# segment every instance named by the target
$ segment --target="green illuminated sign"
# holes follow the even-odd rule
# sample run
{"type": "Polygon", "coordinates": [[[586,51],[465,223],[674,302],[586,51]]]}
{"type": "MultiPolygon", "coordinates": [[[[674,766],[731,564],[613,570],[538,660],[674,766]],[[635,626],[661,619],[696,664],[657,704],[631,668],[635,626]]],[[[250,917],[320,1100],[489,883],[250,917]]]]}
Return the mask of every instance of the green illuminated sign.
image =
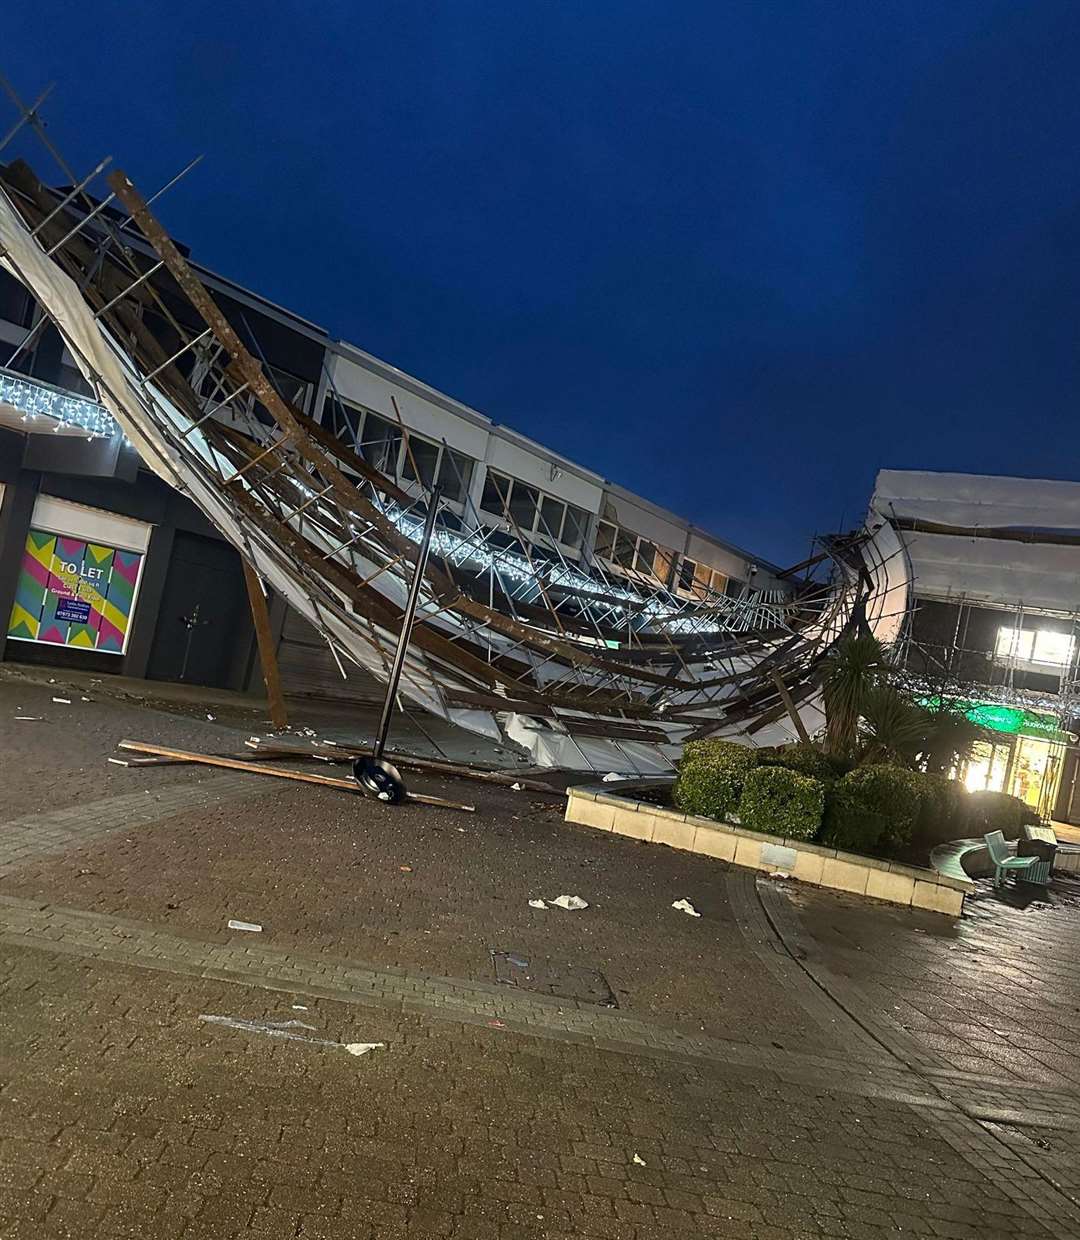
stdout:
{"type": "MultiPolygon", "coordinates": [[[[1069,737],[1059,729],[1055,718],[1051,715],[993,703],[953,700],[951,704],[962,710],[966,718],[979,726],[1001,733],[1034,737],[1056,742],[1068,742],[1069,737]]],[[[939,697],[923,699],[920,704],[931,709],[938,709],[941,704],[939,697]]]]}

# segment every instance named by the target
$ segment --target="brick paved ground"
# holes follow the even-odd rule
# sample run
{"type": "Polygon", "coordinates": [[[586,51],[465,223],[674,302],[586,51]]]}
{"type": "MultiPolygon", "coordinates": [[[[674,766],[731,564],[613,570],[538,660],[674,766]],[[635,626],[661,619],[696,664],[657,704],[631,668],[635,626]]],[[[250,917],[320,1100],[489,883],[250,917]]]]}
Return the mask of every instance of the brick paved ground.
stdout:
{"type": "MultiPolygon", "coordinates": [[[[17,733],[0,812],[0,1236],[157,1237],[665,1237],[1080,1236],[1080,1093],[1072,1037],[1080,996],[1075,967],[1078,911],[1062,888],[1051,907],[1007,911],[983,898],[964,924],[768,881],[713,861],[563,826],[557,801],[456,783],[444,790],[477,801],[475,817],[412,808],[389,810],[343,796],[200,771],[106,769],[103,758],[120,734],[219,748],[236,744],[242,733],[102,700],[46,754],[17,733]],[[490,948],[521,952],[540,964],[602,969],[619,1001],[618,1011],[493,984],[490,948]],[[307,1043],[199,1020],[201,1015],[313,1025],[286,1029],[307,1043]],[[582,913],[530,910],[529,897],[581,893],[592,905],[582,913]],[[229,915],[264,922],[261,936],[226,932],[229,915]],[[328,1043],[385,1042],[360,1058],[328,1043]],[[669,909],[684,894],[705,913],[690,919],[669,909]]],[[[9,690],[0,683],[0,747],[14,728],[9,690]]]]}

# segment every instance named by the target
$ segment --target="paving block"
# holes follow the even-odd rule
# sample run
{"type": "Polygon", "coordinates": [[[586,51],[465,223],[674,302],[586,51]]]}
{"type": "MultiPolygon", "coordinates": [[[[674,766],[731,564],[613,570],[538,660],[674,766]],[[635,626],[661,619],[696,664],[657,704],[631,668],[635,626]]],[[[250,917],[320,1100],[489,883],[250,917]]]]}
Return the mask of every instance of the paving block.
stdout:
{"type": "Polygon", "coordinates": [[[595,801],[585,800],[572,796],[568,800],[565,819],[570,822],[609,831],[612,829],[615,811],[615,806],[595,801]]]}
{"type": "Polygon", "coordinates": [[[653,813],[627,809],[619,806],[614,808],[614,817],[612,827],[613,833],[621,834],[628,837],[647,841],[652,839],[655,820],[653,813]]]}
{"type": "Polygon", "coordinates": [[[762,856],[762,841],[741,835],[736,837],[736,846],[734,860],[736,865],[755,869],[772,868],[763,863],[762,856]]]}
{"type": "Polygon", "coordinates": [[[735,856],[737,838],[732,833],[718,829],[698,819],[693,823],[695,830],[693,852],[731,862],[735,856]]]}
{"type": "Polygon", "coordinates": [[[915,880],[907,875],[890,871],[871,869],[868,873],[866,889],[867,896],[903,905],[910,905],[914,896],[915,880]]]}
{"type": "Polygon", "coordinates": [[[960,916],[962,912],[964,893],[959,890],[934,883],[920,880],[915,880],[912,906],[953,916],[960,916]]]}
{"type": "Polygon", "coordinates": [[[685,819],[658,812],[654,817],[654,825],[651,842],[665,844],[678,849],[693,850],[694,846],[695,826],[685,819]]]}
{"type": "Polygon", "coordinates": [[[836,889],[861,894],[865,894],[869,870],[861,865],[838,858],[829,858],[824,861],[822,872],[821,884],[836,889]]]}

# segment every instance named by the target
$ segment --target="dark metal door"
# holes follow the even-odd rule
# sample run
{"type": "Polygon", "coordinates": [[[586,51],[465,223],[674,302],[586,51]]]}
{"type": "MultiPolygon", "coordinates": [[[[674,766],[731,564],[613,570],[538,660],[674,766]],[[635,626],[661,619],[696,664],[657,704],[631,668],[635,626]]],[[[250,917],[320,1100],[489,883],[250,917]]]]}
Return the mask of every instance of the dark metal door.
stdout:
{"type": "Polygon", "coordinates": [[[250,624],[241,562],[237,553],[225,542],[177,531],[147,671],[149,678],[228,688],[239,643],[250,639],[250,624]]]}

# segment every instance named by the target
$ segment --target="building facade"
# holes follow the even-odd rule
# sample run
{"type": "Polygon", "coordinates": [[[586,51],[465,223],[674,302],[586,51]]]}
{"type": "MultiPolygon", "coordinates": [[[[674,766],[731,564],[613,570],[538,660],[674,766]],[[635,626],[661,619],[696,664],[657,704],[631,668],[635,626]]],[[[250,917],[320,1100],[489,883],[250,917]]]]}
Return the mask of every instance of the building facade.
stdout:
{"type": "MultiPolygon", "coordinates": [[[[0,271],[0,612],[6,619],[3,659],[256,691],[261,681],[239,556],[189,501],[146,471],[105,410],[98,406],[55,330],[16,279],[0,271]]],[[[237,331],[256,350],[280,394],[358,451],[364,459],[417,495],[436,480],[450,509],[527,541],[549,556],[598,566],[609,577],[660,584],[686,599],[783,588],[773,567],[348,344],[332,340],[323,329],[199,267],[197,271],[237,331]]],[[[378,695],[378,685],[352,668],[345,679],[333,653],[310,625],[273,599],[271,615],[285,691],[360,699],[378,695]]],[[[183,320],[186,305],[161,281],[159,336],[170,315],[194,336],[203,325],[183,320]]],[[[194,348],[178,363],[196,388],[206,359],[194,348]]],[[[128,241],[149,269],[154,259],[136,233],[128,241]]]]}
{"type": "Polygon", "coordinates": [[[1021,797],[1045,816],[1080,823],[1080,774],[1076,741],[1080,730],[1080,483],[929,472],[883,470],[878,474],[870,520],[888,518],[903,532],[915,593],[898,656],[912,686],[931,701],[945,699],[956,704],[987,731],[959,775],[970,789],[1000,790],[1021,797]]]}

